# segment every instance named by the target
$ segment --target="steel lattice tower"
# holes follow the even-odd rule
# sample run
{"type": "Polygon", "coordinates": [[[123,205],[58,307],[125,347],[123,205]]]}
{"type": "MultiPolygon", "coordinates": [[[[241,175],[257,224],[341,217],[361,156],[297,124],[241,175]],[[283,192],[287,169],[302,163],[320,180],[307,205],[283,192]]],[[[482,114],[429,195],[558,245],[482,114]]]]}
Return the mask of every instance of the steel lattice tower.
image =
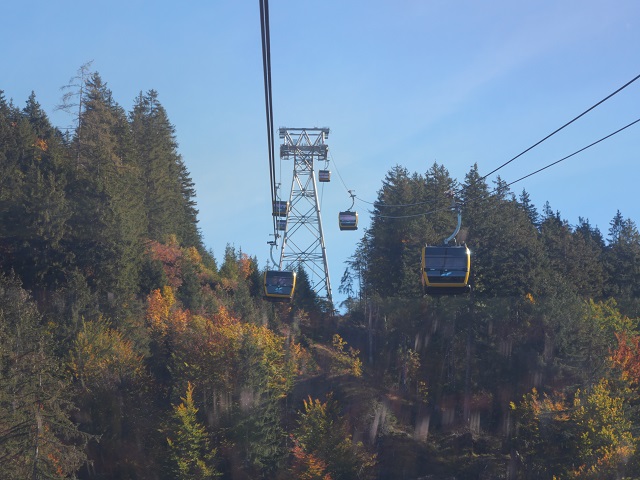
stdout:
{"type": "Polygon", "coordinates": [[[329,128],[279,128],[279,135],[282,140],[280,151],[280,160],[293,160],[293,175],[289,200],[290,208],[283,237],[280,260],[280,269],[293,270],[302,265],[309,276],[311,287],[320,297],[332,302],[332,298],[328,265],[323,233],[320,208],[318,200],[314,167],[314,161],[327,162],[328,146],[324,143],[329,134],[329,128]]]}

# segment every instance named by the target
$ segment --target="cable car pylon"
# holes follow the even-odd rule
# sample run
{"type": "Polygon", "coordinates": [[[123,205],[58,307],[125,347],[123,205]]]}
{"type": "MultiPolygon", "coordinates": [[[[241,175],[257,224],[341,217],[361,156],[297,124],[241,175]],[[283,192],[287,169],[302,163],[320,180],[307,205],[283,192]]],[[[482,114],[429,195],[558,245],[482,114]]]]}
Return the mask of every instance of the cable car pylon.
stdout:
{"type": "Polygon", "coordinates": [[[279,264],[281,270],[295,271],[301,265],[308,275],[312,290],[322,299],[327,300],[332,306],[332,295],[327,256],[323,232],[320,206],[316,186],[315,163],[319,161],[327,164],[328,147],[325,141],[329,134],[329,128],[279,128],[279,136],[282,141],[280,148],[280,160],[293,160],[293,175],[289,200],[289,209],[284,230],[279,264]]]}

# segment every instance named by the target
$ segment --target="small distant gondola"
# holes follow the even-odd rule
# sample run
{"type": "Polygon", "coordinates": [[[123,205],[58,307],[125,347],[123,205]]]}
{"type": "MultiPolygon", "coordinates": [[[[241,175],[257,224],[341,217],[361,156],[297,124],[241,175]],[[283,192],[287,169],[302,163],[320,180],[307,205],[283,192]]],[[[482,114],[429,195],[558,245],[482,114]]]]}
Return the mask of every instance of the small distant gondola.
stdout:
{"type": "Polygon", "coordinates": [[[294,294],[296,283],[296,273],[292,271],[281,271],[267,270],[264,275],[264,297],[266,300],[280,302],[290,302],[292,299],[294,294]]]}
{"type": "Polygon", "coordinates": [[[273,204],[273,216],[284,217],[288,216],[289,208],[289,202],[287,201],[274,201],[273,204]]]}
{"type": "Polygon", "coordinates": [[[358,224],[358,213],[351,211],[344,211],[339,213],[339,226],[340,230],[357,230],[358,224]]]}
{"type": "Polygon", "coordinates": [[[318,178],[319,182],[330,182],[331,172],[330,170],[319,170],[318,173],[318,178]]]}
{"type": "Polygon", "coordinates": [[[421,269],[422,283],[426,294],[459,294],[468,293],[471,288],[469,284],[470,266],[470,251],[466,245],[451,246],[445,245],[443,246],[425,246],[422,250],[422,256],[421,269]]]}

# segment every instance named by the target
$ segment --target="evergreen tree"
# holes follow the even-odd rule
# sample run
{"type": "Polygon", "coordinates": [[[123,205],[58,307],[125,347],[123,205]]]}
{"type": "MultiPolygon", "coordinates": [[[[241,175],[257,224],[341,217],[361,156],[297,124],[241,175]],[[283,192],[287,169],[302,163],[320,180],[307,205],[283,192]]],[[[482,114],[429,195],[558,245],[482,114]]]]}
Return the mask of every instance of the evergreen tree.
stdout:
{"type": "Polygon", "coordinates": [[[312,456],[320,461],[332,479],[371,478],[372,468],[375,464],[375,456],[367,453],[362,444],[355,441],[350,433],[346,419],[340,415],[337,402],[331,397],[325,402],[310,397],[304,403],[304,411],[300,413],[297,429],[294,434],[294,444],[303,455],[296,455],[296,461],[293,466],[293,473],[308,469],[309,463],[299,464],[299,460],[312,456]]]}
{"type": "Polygon", "coordinates": [[[524,211],[526,212],[528,217],[531,222],[536,228],[540,226],[540,217],[535,206],[531,201],[529,194],[524,188],[519,198],[519,204],[524,211]]]}
{"type": "Polygon", "coordinates": [[[9,109],[2,109],[12,117],[4,154],[3,169],[6,176],[4,180],[5,187],[0,195],[0,220],[3,226],[0,238],[5,247],[4,263],[18,273],[27,288],[34,289],[54,288],[64,280],[64,268],[71,254],[65,251],[62,243],[68,232],[67,222],[70,216],[69,205],[65,193],[66,181],[64,167],[64,153],[59,136],[53,128],[32,93],[23,111],[12,115],[9,109]]]}
{"type": "Polygon", "coordinates": [[[197,211],[195,207],[195,189],[182,158],[178,153],[174,127],[169,121],[166,111],[159,101],[157,91],[151,90],[144,95],[140,93],[135,103],[131,118],[137,160],[144,182],[142,189],[148,228],[148,234],[151,239],[164,242],[168,234],[176,234],[181,245],[202,247],[200,234],[197,228],[197,211]]]}
{"type": "Polygon", "coordinates": [[[605,256],[606,267],[609,279],[606,291],[617,299],[622,310],[630,316],[640,316],[640,257],[640,234],[634,222],[630,219],[625,219],[618,210],[612,221],[609,233],[609,242],[605,256]]]}
{"type": "MultiPolygon", "coordinates": [[[[143,249],[142,240],[145,226],[138,180],[139,173],[133,162],[130,136],[124,111],[114,102],[111,92],[98,74],[94,73],[88,81],[86,87],[85,109],[82,113],[81,120],[83,139],[79,149],[82,168],[78,169],[73,182],[69,188],[69,195],[74,201],[74,215],[70,221],[73,228],[72,250],[76,252],[77,262],[91,286],[99,291],[101,300],[117,295],[121,298],[129,292],[136,292],[143,249]]],[[[79,142],[79,132],[75,141],[79,142]]]]}
{"type": "Polygon", "coordinates": [[[174,406],[171,425],[169,429],[169,436],[167,440],[170,452],[169,460],[171,471],[170,479],[183,480],[202,480],[215,478],[219,476],[213,464],[216,451],[209,446],[209,440],[205,427],[198,422],[197,416],[198,410],[195,406],[193,399],[193,386],[189,383],[185,396],[179,405],[174,406]]]}
{"type": "Polygon", "coordinates": [[[506,185],[499,178],[494,193],[489,193],[486,185],[478,175],[476,165],[465,178],[463,219],[469,230],[467,242],[472,252],[472,276],[477,294],[493,297],[498,296],[522,300],[526,293],[539,290],[541,282],[541,272],[544,266],[544,260],[542,246],[539,241],[537,231],[526,212],[521,208],[506,185]]]}
{"type": "Polygon", "coordinates": [[[455,184],[444,167],[434,164],[424,177],[417,174],[410,175],[404,167],[396,166],[389,171],[378,194],[378,199],[374,205],[372,224],[366,234],[367,238],[365,254],[368,267],[364,276],[364,282],[374,292],[384,297],[399,295],[408,296],[418,296],[420,292],[420,252],[425,243],[438,243],[454,229],[455,216],[447,212],[450,202],[444,192],[454,189],[455,184]]]}
{"type": "Polygon", "coordinates": [[[311,285],[309,277],[302,265],[299,265],[297,272],[295,293],[293,299],[294,304],[297,309],[302,310],[310,314],[315,314],[319,313],[320,304],[320,300],[311,285]]]}
{"type": "Polygon", "coordinates": [[[74,475],[86,459],[84,448],[89,439],[88,435],[81,433],[70,419],[74,406],[70,400],[71,393],[68,378],[64,373],[58,360],[53,356],[50,342],[51,336],[40,324],[41,319],[35,307],[17,280],[1,275],[0,280],[0,461],[3,478],[68,478],[74,475]]]}

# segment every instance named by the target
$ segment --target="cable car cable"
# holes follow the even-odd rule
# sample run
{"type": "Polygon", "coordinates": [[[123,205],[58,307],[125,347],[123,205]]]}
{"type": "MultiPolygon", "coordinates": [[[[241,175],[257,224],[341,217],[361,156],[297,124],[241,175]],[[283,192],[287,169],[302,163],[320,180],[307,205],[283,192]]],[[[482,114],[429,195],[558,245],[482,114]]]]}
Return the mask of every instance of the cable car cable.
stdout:
{"type": "Polygon", "coordinates": [[[342,177],[335,161],[332,154],[330,153],[329,153],[331,160],[335,166],[336,170],[336,171],[341,182],[346,191],[350,194],[351,190],[349,189],[344,181],[343,177],[342,177]]]}
{"type": "MultiPolygon", "coordinates": [[[[534,148],[550,138],[588,113],[614,96],[639,79],[640,79],[640,74],[639,74],[622,86],[572,119],[520,153],[480,178],[477,183],[485,179],[491,175],[517,159],[534,148]]],[[[418,202],[420,203],[408,204],[388,205],[382,204],[378,206],[382,207],[407,207],[430,203],[428,202],[418,202]]],[[[372,205],[374,205],[378,202],[371,202],[358,198],[359,201],[372,205]]],[[[458,195],[462,194],[464,190],[473,185],[460,188],[458,195]]]]}
{"type": "MultiPolygon", "coordinates": [[[[260,8],[261,34],[262,48],[263,70],[265,97],[265,103],[267,130],[269,169],[270,175],[271,201],[273,207],[276,198],[275,150],[274,146],[272,92],[271,75],[270,40],[269,19],[268,0],[259,0],[260,8]]],[[[275,240],[278,238],[276,219],[273,215],[272,220],[275,240]]]]}
{"type": "Polygon", "coordinates": [[[580,114],[551,133],[528,148],[482,177],[478,180],[484,180],[489,176],[496,172],[539,145],[576,121],[603,103],[608,100],[640,78],[640,74],[631,80],[580,114]]]}
{"type": "MultiPolygon", "coordinates": [[[[508,187],[545,170],[584,151],[608,139],[634,125],[640,122],[640,117],[634,121],[603,137],[580,149],[564,157],[541,168],[507,184],[504,186],[508,187]]],[[[377,214],[376,217],[383,218],[399,219],[406,218],[415,218],[420,216],[424,216],[439,212],[441,211],[450,210],[450,207],[441,207],[423,213],[403,216],[394,216],[377,214]]],[[[493,190],[488,192],[488,195],[498,192],[498,188],[494,188],[493,190]]]]}
{"type": "Polygon", "coordinates": [[[507,187],[543,171],[585,150],[609,138],[626,129],[639,122],[640,122],[640,118],[623,127],[600,139],[588,145],[577,151],[539,169],[531,173],[511,182],[506,185],[507,187]]]}
{"type": "MultiPolygon", "coordinates": [[[[277,230],[278,224],[276,216],[280,212],[275,210],[277,193],[275,163],[275,144],[273,122],[273,110],[270,47],[269,17],[268,0],[260,0],[261,37],[262,43],[263,69],[265,96],[265,104],[267,128],[268,149],[272,210],[272,215],[274,234],[274,241],[268,242],[271,247],[271,260],[275,262],[272,254],[279,235],[277,230]]],[[[263,276],[263,291],[265,300],[291,302],[294,295],[296,283],[296,273],[292,271],[269,270],[268,266],[263,276]]]]}

